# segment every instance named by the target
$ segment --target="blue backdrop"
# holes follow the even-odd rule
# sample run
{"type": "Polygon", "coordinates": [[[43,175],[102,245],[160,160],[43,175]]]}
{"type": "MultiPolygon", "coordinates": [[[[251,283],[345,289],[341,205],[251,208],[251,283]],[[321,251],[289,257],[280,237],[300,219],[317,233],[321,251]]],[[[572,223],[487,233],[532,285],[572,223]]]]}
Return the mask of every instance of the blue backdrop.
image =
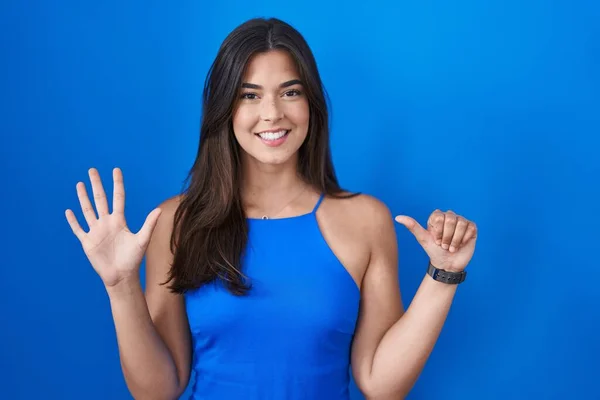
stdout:
{"type": "MultiPolygon", "coordinates": [[[[409,399],[600,399],[597,377],[600,370],[600,293],[598,289],[600,133],[600,7],[596,2],[550,1],[446,1],[329,3],[311,0],[297,3],[232,1],[222,2],[41,2],[13,0],[0,4],[1,96],[2,249],[0,291],[0,399],[130,399],[121,372],[107,294],[64,218],[65,208],[78,208],[75,182],[87,179],[87,168],[98,167],[112,195],[111,168],[123,168],[128,196],[126,214],[132,229],[138,230],[149,210],[178,191],[197,149],[201,91],[204,78],[221,41],[238,23],[255,16],[277,16],[297,26],[313,49],[332,102],[332,148],[340,180],[346,188],[379,196],[395,214],[406,213],[424,223],[434,208],[451,209],[479,223],[480,236],[467,281],[461,285],[441,337],[409,399]]],[[[398,225],[401,290],[408,306],[424,274],[427,259],[412,236],[398,225]]]]}

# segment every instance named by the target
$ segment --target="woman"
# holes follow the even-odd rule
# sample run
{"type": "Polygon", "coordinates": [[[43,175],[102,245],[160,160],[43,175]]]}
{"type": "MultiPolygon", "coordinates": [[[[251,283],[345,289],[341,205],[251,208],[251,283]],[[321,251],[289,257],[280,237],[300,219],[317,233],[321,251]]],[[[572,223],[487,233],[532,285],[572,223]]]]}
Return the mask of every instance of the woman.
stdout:
{"type": "Polygon", "coordinates": [[[107,289],[114,318],[123,372],[132,396],[141,399],[176,399],[185,391],[192,369],[197,373],[192,399],[348,399],[349,365],[360,389],[368,399],[396,399],[404,397],[414,384],[439,335],[457,287],[472,256],[476,238],[475,224],[451,212],[433,211],[426,230],[410,217],[398,216],[395,220],[409,228],[429,256],[432,264],[406,314],[401,301],[397,270],[397,246],[392,217],[386,206],[371,196],[344,192],[338,184],[330,157],[327,107],[319,74],[311,51],[300,34],[282,21],[254,19],[236,28],[223,42],[205,84],[200,144],[186,190],[152,210],[138,234],[128,231],[124,215],[124,185],[121,170],[114,169],[113,212],[109,213],[107,199],[96,169],[89,170],[97,217],[82,182],[77,183],[77,193],[90,231],[84,233],[71,210],[66,211],[67,220],[107,289]],[[142,291],[138,271],[145,254],[146,258],[146,293],[142,291]]]}

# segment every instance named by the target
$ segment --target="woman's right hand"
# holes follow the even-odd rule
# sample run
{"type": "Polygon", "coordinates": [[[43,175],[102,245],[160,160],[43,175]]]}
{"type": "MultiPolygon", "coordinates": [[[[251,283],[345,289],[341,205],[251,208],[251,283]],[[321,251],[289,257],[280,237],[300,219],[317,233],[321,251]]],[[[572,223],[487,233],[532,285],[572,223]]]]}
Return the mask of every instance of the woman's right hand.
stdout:
{"type": "Polygon", "coordinates": [[[107,288],[111,288],[131,278],[138,279],[138,270],[161,212],[159,208],[154,209],[146,218],[144,225],[137,233],[132,233],[127,226],[124,214],[125,202],[125,194],[122,171],[118,168],[113,169],[114,190],[113,195],[113,211],[109,213],[107,200],[98,171],[94,168],[90,168],[89,173],[94,198],[98,216],[96,214],[88,196],[84,182],[78,182],[76,186],[77,193],[84,217],[89,227],[89,232],[85,232],[79,224],[72,210],[67,209],[65,213],[68,222],[73,232],[80,242],[87,257],[107,288]]]}

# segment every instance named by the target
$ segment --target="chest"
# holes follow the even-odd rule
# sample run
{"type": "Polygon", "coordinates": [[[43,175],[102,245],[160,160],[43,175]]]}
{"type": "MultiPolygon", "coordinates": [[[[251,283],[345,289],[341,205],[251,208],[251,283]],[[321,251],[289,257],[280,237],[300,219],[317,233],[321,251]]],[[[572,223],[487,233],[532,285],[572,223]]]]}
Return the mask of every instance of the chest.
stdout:
{"type": "Polygon", "coordinates": [[[263,339],[299,335],[306,341],[313,340],[317,342],[326,338],[341,334],[349,336],[353,335],[357,319],[360,300],[360,293],[355,280],[338,258],[320,232],[318,225],[296,221],[293,226],[272,231],[262,226],[253,227],[242,261],[242,270],[251,286],[250,292],[244,296],[233,296],[220,281],[207,285],[186,295],[186,308],[193,335],[208,338],[222,338],[242,332],[246,337],[263,339]]]}

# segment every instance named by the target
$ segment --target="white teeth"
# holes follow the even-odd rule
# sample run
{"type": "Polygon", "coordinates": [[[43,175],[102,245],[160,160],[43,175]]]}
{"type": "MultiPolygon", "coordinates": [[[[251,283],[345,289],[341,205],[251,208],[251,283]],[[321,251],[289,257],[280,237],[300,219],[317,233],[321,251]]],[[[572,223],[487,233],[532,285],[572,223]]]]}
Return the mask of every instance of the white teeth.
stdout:
{"type": "Polygon", "coordinates": [[[275,140],[279,139],[284,136],[287,132],[287,130],[280,130],[282,131],[274,132],[265,132],[259,133],[259,135],[262,139],[267,140],[275,140]]]}

